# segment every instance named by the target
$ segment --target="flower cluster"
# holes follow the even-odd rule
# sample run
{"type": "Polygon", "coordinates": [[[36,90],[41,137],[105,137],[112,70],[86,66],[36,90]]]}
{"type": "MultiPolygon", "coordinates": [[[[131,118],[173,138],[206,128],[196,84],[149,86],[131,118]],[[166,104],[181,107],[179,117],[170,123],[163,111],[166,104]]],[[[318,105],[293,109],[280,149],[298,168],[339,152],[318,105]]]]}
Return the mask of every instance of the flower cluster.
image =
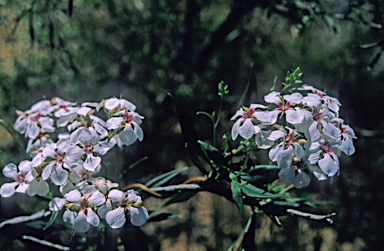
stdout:
{"type": "Polygon", "coordinates": [[[117,189],[118,185],[102,177],[94,178],[95,174],[100,171],[102,163],[101,157],[116,145],[120,147],[131,145],[137,140],[142,141],[144,136],[140,125],[143,117],[135,112],[136,107],[129,101],[113,97],[98,103],[87,102],[80,105],[57,98],[38,102],[25,112],[17,111],[19,116],[14,125],[15,130],[29,138],[26,152],[31,155],[31,160],[24,160],[17,166],[12,163],[5,166],[3,170],[4,177],[12,178],[14,182],[3,184],[0,189],[0,196],[5,197],[11,197],[15,192],[26,193],[31,196],[37,195],[44,196],[49,193],[49,180],[58,187],[64,198],[54,198],[49,204],[50,211],[60,211],[65,205],[64,221],[72,223],[76,230],[80,232],[87,232],[90,225],[99,226],[100,218],[105,219],[112,228],[118,228],[123,226],[128,216],[134,226],[144,225],[148,217],[148,212],[142,205],[141,199],[132,189],[126,193],[117,189]],[[109,120],[105,121],[93,114],[102,108],[107,114],[109,120]],[[64,133],[57,133],[58,141],[53,141],[48,133],[54,133],[57,129],[63,129],[64,133]]]}
{"type": "Polygon", "coordinates": [[[238,110],[231,120],[236,120],[232,128],[232,138],[236,139],[239,135],[248,141],[254,134],[256,145],[261,149],[270,149],[269,156],[271,161],[276,162],[280,170],[279,177],[284,183],[292,184],[299,189],[308,185],[310,180],[309,172],[313,173],[319,180],[324,180],[337,174],[340,169],[338,156],[343,152],[347,155],[352,155],[355,151],[353,141],[356,137],[352,128],[344,124],[343,119],[339,118],[340,103],[337,99],[329,96],[325,93],[310,86],[303,86],[297,90],[308,94],[304,96],[298,92],[287,95],[282,95],[274,90],[263,98],[270,106],[266,106],[258,104],[253,104],[248,108],[244,107],[238,110]],[[272,106],[272,110],[267,109],[272,106]]]}

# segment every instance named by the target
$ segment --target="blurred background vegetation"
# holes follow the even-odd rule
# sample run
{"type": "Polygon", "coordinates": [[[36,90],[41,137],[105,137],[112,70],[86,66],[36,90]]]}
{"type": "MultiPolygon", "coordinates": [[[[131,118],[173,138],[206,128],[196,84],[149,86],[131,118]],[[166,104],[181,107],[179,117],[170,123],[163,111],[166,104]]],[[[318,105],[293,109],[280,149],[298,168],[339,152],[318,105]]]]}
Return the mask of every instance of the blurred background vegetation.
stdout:
{"type": "MultiPolygon", "coordinates": [[[[301,190],[293,189],[292,194],[330,201],[329,205],[321,209],[324,213],[337,212],[333,225],[289,217],[283,218],[283,228],[275,227],[268,217],[259,214],[255,234],[255,249],[260,250],[382,250],[382,228],[384,221],[382,212],[384,163],[384,114],[381,102],[384,96],[383,40],[384,2],[356,0],[316,1],[283,0],[267,1],[234,0],[0,0],[0,117],[8,127],[12,127],[16,117],[16,109],[25,110],[38,101],[57,96],[70,101],[93,102],[119,95],[137,105],[137,111],[145,117],[143,125],[145,140],[122,151],[112,151],[104,161],[103,172],[109,179],[120,182],[121,187],[136,182],[144,182],[163,172],[192,165],[185,150],[176,113],[167,92],[175,95],[191,113],[201,140],[212,140],[212,126],[205,116],[195,116],[197,111],[213,111],[218,108],[217,85],[222,80],[229,85],[230,96],[223,105],[224,115],[217,135],[229,133],[232,124],[229,120],[236,110],[239,100],[250,78],[251,85],[244,105],[263,101],[276,75],[281,81],[287,71],[300,67],[304,73],[303,82],[323,90],[342,101],[341,117],[355,129],[358,138],[355,142],[356,152],[353,156],[341,159],[341,175],[330,181],[318,181],[313,177],[309,187],[301,190]],[[128,171],[128,166],[145,156],[149,158],[128,171]]],[[[148,244],[149,250],[227,250],[245,224],[235,206],[222,198],[206,193],[200,193],[186,203],[171,206],[162,210],[182,215],[180,218],[144,225],[139,235],[131,234],[139,241],[148,244]]],[[[28,233],[68,246],[70,235],[59,225],[44,231],[36,232],[33,227],[7,226],[0,230],[0,246],[2,250],[24,250],[38,247],[28,241],[22,241],[20,235],[28,233]]],[[[20,193],[10,198],[0,198],[0,211],[1,219],[30,214],[40,209],[47,209],[47,202],[20,193]]],[[[0,127],[0,167],[12,162],[18,164],[25,156],[21,148],[4,128],[0,127]]],[[[85,243],[94,251],[99,240],[91,239],[98,231],[89,231],[87,240],[80,236],[74,237],[78,247],[85,243]]],[[[163,200],[148,198],[144,204],[149,210],[161,209],[163,200]]],[[[202,175],[191,167],[183,179],[202,175]]],[[[1,184],[7,180],[1,177],[1,184]]]]}

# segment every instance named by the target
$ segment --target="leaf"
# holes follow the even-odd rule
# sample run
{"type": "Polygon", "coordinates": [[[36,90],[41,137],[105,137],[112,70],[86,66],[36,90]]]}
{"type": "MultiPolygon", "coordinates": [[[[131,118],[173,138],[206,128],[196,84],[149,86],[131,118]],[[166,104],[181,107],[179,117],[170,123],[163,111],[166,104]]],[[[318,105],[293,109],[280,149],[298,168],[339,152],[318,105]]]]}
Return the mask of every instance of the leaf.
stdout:
{"type": "Polygon", "coordinates": [[[250,172],[256,170],[267,170],[278,169],[280,168],[276,165],[256,165],[258,166],[253,166],[248,169],[247,172],[250,172]]]}
{"type": "Polygon", "coordinates": [[[221,154],[219,150],[215,147],[214,146],[199,140],[197,142],[200,144],[201,148],[207,151],[220,153],[221,154]]]}
{"type": "Polygon", "coordinates": [[[142,158],[132,164],[127,168],[130,169],[134,167],[143,161],[148,159],[148,156],[146,156],[142,158]]]}
{"type": "Polygon", "coordinates": [[[253,218],[253,216],[251,216],[248,221],[246,225],[242,231],[238,236],[237,238],[231,245],[228,249],[228,251],[238,251],[240,246],[242,243],[246,234],[247,234],[253,218]]]}
{"type": "Polygon", "coordinates": [[[271,198],[279,198],[287,195],[285,194],[274,194],[266,191],[251,184],[247,183],[240,186],[241,191],[246,195],[250,197],[264,199],[271,198]]]}
{"type": "Polygon", "coordinates": [[[182,216],[178,215],[169,213],[165,213],[160,211],[151,211],[147,220],[147,222],[151,222],[162,221],[168,219],[175,218],[179,218],[182,216]]]}
{"type": "Polygon", "coordinates": [[[188,169],[190,167],[183,167],[185,168],[170,171],[154,178],[146,183],[145,186],[149,188],[153,188],[158,187],[166,183],[179,174],[184,171],[188,169]]]}
{"type": "Polygon", "coordinates": [[[43,229],[44,230],[45,230],[52,225],[55,221],[59,213],[59,211],[52,211],[50,219],[46,225],[43,229]]]}
{"type": "Polygon", "coordinates": [[[240,188],[239,185],[236,180],[232,180],[231,183],[232,196],[236,205],[239,209],[242,216],[243,218],[244,216],[244,211],[243,196],[240,188]]]}
{"type": "Polygon", "coordinates": [[[203,111],[200,111],[195,114],[197,115],[202,115],[200,114],[205,115],[213,121],[214,124],[215,118],[214,120],[214,115],[212,115],[208,113],[203,111]]]}
{"type": "Polygon", "coordinates": [[[164,208],[165,207],[172,204],[181,202],[189,200],[192,197],[197,194],[197,191],[184,191],[186,192],[181,192],[172,196],[168,201],[166,201],[162,207],[164,208]]]}
{"type": "MultiPolygon", "coordinates": [[[[249,79],[245,89],[240,99],[238,104],[237,109],[239,109],[244,105],[244,101],[246,97],[249,90],[250,85],[252,78],[252,76],[254,75],[255,79],[256,79],[255,73],[254,72],[253,67],[253,63],[251,66],[251,71],[249,79]],[[254,73],[254,74],[251,74],[253,73],[254,73]]],[[[256,89],[255,93],[257,93],[257,86],[256,84],[256,89]]]]}

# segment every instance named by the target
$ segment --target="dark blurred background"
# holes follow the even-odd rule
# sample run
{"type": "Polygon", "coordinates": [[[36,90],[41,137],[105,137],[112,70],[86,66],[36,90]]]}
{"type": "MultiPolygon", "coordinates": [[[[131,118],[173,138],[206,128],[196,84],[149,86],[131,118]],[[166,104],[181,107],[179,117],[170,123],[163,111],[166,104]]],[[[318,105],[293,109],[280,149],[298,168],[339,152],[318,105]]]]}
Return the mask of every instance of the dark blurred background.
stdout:
{"type": "MultiPolygon", "coordinates": [[[[11,128],[17,116],[15,110],[25,110],[38,101],[57,96],[80,104],[85,101],[96,102],[113,96],[122,97],[136,104],[138,113],[145,117],[142,127],[145,134],[145,140],[121,151],[117,149],[109,153],[104,161],[103,172],[109,179],[119,182],[121,187],[136,182],[145,182],[159,174],[192,164],[185,149],[177,117],[168,92],[178,98],[189,112],[201,139],[212,142],[212,125],[207,117],[195,115],[197,111],[211,112],[218,109],[220,100],[217,94],[217,85],[222,80],[229,85],[230,95],[223,105],[223,120],[218,129],[218,146],[222,135],[230,132],[232,124],[229,120],[237,109],[238,102],[250,78],[250,88],[244,105],[263,101],[276,76],[282,82],[287,71],[300,67],[303,73],[303,82],[322,90],[339,99],[342,104],[341,116],[355,131],[358,138],[355,142],[356,154],[341,159],[341,174],[332,181],[317,181],[313,176],[310,186],[302,190],[292,189],[292,196],[303,196],[332,202],[319,210],[325,213],[337,212],[333,225],[289,217],[283,218],[283,227],[279,228],[263,215],[258,216],[255,238],[257,250],[344,250],[382,250],[382,227],[384,222],[382,214],[384,159],[384,114],[381,102],[384,98],[382,49],[383,43],[384,1],[319,1],[189,0],[20,0],[16,1],[0,0],[0,119],[11,128]],[[128,166],[146,156],[146,160],[128,171],[128,166]]],[[[236,207],[224,199],[207,193],[201,193],[185,203],[161,209],[164,200],[149,198],[144,203],[149,210],[161,210],[180,214],[181,218],[143,225],[145,240],[151,250],[227,250],[245,224],[236,207]]],[[[11,198],[0,198],[0,211],[1,219],[30,214],[40,209],[47,209],[47,201],[18,194],[11,198]]],[[[36,232],[35,228],[18,225],[0,229],[0,246],[2,250],[25,250],[31,246],[31,242],[21,241],[20,234],[36,232]]],[[[25,156],[22,149],[4,128],[0,127],[0,167],[12,162],[18,164],[25,156]]],[[[52,239],[67,246],[70,237],[57,227],[38,234],[41,239],[52,239]]],[[[182,179],[202,175],[192,166],[182,179]]],[[[26,145],[26,139],[20,136],[20,140],[26,145]]],[[[10,180],[2,177],[1,184],[10,180]]]]}

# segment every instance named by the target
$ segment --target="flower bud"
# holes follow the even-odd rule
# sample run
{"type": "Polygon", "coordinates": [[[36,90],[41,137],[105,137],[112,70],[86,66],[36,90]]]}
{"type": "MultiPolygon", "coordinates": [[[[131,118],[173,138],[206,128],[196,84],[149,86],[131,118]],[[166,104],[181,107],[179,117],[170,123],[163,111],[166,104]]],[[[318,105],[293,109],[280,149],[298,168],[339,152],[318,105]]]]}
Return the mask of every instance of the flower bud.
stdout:
{"type": "Polygon", "coordinates": [[[142,206],[143,202],[144,201],[138,200],[140,201],[136,201],[133,205],[133,207],[137,208],[141,206],[142,206]]]}
{"type": "Polygon", "coordinates": [[[307,141],[304,139],[299,139],[298,142],[300,145],[304,145],[307,141]]]}

